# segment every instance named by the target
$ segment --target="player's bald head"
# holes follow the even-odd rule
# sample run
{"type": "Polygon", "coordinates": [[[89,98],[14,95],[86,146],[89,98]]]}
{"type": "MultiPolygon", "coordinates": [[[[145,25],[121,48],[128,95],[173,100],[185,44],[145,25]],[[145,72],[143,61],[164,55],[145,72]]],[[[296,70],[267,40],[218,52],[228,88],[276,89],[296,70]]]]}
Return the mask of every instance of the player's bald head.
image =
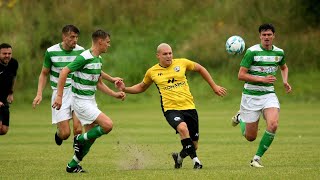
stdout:
{"type": "Polygon", "coordinates": [[[158,45],[157,49],[157,53],[161,52],[163,49],[169,49],[167,48],[171,49],[170,45],[166,43],[162,43],[158,45]]]}

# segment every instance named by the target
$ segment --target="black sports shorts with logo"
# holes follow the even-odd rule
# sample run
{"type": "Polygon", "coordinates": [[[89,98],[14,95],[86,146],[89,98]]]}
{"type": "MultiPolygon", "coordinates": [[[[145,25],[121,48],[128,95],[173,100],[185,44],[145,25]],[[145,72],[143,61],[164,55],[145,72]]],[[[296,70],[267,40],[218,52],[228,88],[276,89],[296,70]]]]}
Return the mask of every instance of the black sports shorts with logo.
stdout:
{"type": "Polygon", "coordinates": [[[170,126],[176,130],[176,133],[178,133],[176,129],[177,127],[181,122],[185,122],[187,125],[189,132],[190,137],[192,140],[193,141],[197,141],[199,138],[199,127],[198,114],[196,110],[197,109],[191,109],[189,110],[166,110],[168,111],[164,112],[164,116],[165,116],[167,121],[170,125],[170,126]]]}

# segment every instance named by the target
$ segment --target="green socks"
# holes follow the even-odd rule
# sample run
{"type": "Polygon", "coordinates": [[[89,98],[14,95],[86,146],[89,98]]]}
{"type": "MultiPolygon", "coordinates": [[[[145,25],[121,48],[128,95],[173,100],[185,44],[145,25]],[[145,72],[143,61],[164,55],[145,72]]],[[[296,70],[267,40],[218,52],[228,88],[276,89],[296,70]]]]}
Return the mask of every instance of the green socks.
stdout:
{"type": "Polygon", "coordinates": [[[98,138],[104,134],[106,134],[103,129],[99,126],[95,126],[95,127],[91,129],[87,132],[83,134],[81,134],[78,138],[78,139],[80,142],[84,142],[91,139],[95,139],[98,138]]]}
{"type": "Polygon", "coordinates": [[[240,119],[239,118],[240,126],[241,133],[244,137],[245,135],[246,123],[244,122],[240,119]]]}
{"type": "MultiPolygon", "coordinates": [[[[82,143],[83,143],[83,157],[89,152],[90,148],[94,142],[94,140],[94,139],[98,138],[104,134],[106,134],[103,129],[99,126],[95,126],[95,127],[91,129],[87,132],[78,136],[78,140],[82,143]],[[92,140],[93,140],[93,141],[89,141],[92,140]]],[[[76,167],[80,161],[79,161],[75,155],[74,154],[73,158],[68,164],[69,167],[76,167]]]]}
{"type": "Polygon", "coordinates": [[[273,133],[271,133],[267,131],[266,130],[260,142],[256,155],[262,157],[263,155],[267,150],[271,144],[274,138],[275,134],[273,133]]]}

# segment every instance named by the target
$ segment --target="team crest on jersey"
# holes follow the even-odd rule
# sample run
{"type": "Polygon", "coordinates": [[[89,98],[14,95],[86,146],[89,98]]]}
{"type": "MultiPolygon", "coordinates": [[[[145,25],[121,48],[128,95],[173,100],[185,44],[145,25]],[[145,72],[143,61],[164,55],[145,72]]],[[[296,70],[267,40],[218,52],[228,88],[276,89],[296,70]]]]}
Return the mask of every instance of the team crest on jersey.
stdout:
{"type": "Polygon", "coordinates": [[[180,66],[177,66],[173,69],[177,72],[181,71],[180,70],[180,66]]]}
{"type": "Polygon", "coordinates": [[[280,59],[277,55],[275,58],[275,62],[279,62],[280,60],[280,59]]]}

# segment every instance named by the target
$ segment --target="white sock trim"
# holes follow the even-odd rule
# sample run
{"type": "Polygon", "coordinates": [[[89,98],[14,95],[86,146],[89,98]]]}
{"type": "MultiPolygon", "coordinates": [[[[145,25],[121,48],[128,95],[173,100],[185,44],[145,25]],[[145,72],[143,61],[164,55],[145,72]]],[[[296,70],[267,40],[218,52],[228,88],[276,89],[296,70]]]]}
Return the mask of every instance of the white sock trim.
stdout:
{"type": "Polygon", "coordinates": [[[80,163],[80,161],[74,154],[73,159],[78,163],[80,163]]]}

